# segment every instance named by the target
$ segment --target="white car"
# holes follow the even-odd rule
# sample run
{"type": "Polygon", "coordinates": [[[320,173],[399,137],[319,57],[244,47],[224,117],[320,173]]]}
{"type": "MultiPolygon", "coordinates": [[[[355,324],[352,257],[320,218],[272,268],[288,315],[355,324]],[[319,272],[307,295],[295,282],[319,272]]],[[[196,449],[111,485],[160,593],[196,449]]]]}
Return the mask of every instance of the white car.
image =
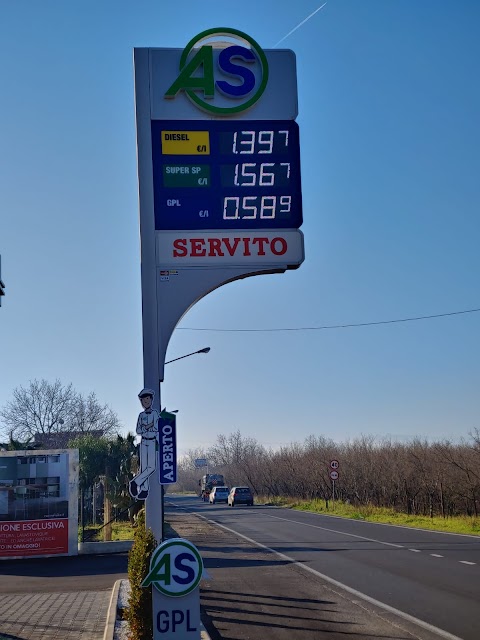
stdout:
{"type": "Polygon", "coordinates": [[[217,502],[223,502],[227,503],[229,494],[229,487],[223,486],[217,486],[212,489],[209,495],[209,503],[214,504],[217,502]]]}

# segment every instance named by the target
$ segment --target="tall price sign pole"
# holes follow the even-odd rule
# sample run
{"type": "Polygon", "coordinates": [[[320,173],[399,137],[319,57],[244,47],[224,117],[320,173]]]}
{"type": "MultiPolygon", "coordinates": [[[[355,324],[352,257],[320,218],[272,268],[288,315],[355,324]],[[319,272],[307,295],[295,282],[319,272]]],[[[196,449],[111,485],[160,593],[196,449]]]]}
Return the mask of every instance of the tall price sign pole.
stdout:
{"type": "MultiPolygon", "coordinates": [[[[166,350],[174,328],[183,316],[197,301],[224,284],[250,276],[279,273],[298,268],[304,259],[303,235],[299,228],[303,220],[300,172],[300,157],[295,55],[291,50],[263,50],[252,37],[235,29],[219,28],[205,31],[194,37],[183,49],[141,48],[134,51],[141,250],[144,386],[155,391],[152,411],[161,412],[160,385],[163,380],[166,350]]],[[[160,541],[162,516],[161,486],[158,481],[151,481],[146,499],[146,522],[160,541]]],[[[175,637],[194,638],[196,632],[176,626],[175,637]]],[[[154,588],[154,613],[159,610],[155,595],[163,591],[154,588]]],[[[192,616],[184,614],[190,628],[195,626],[192,616]]]]}

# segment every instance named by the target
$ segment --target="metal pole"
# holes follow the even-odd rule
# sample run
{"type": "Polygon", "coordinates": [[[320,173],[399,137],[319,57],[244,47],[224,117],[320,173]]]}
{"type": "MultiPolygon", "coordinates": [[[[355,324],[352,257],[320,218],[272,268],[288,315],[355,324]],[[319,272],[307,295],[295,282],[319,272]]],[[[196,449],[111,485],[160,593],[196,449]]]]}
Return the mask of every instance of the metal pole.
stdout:
{"type": "Polygon", "coordinates": [[[81,519],[82,539],[82,544],[84,541],[84,533],[85,529],[84,516],[84,490],[82,487],[81,492],[81,510],[80,508],[81,514],[81,519]]]}
{"type": "Polygon", "coordinates": [[[165,539],[165,500],[164,495],[165,497],[165,490],[163,485],[161,485],[162,501],[162,506],[161,511],[162,515],[161,520],[161,533],[162,539],[161,537],[162,543],[165,539]]]}

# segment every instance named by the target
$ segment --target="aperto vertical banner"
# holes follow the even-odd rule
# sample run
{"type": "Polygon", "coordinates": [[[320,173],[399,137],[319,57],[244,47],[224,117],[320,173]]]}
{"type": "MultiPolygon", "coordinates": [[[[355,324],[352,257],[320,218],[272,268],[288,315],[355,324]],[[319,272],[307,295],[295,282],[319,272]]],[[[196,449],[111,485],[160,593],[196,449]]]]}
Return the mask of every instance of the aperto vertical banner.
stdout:
{"type": "Polygon", "coordinates": [[[177,455],[176,432],[176,415],[162,410],[160,417],[158,426],[159,438],[159,480],[160,484],[172,484],[176,482],[177,478],[177,455]]]}

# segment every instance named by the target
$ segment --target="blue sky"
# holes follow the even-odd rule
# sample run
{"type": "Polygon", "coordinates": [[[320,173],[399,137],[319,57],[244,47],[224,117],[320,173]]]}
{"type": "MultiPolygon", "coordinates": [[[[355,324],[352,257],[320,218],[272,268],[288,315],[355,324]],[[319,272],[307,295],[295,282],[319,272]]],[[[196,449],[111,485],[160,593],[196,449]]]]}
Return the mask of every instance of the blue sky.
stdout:
{"type": "MultiPolygon", "coordinates": [[[[210,345],[211,352],[167,365],[162,404],[178,411],[179,451],[211,443],[218,434],[238,430],[272,448],[319,433],[341,442],[365,434],[402,440],[414,437],[459,438],[480,425],[480,312],[408,323],[309,331],[300,328],[395,319],[480,308],[480,278],[480,90],[478,80],[480,5],[475,1],[329,0],[325,7],[281,43],[296,52],[297,60],[306,261],[297,272],[251,278],[224,286],[201,300],[183,319],[170,340],[168,360],[210,345]],[[219,332],[213,329],[283,329],[299,331],[219,332]]],[[[181,48],[203,29],[226,26],[243,30],[269,49],[323,3],[311,1],[180,2],[4,1],[0,4],[0,253],[7,294],[0,309],[0,407],[10,399],[14,388],[36,378],[58,379],[84,393],[92,391],[118,413],[125,431],[134,429],[140,406],[136,395],[143,385],[139,240],[132,51],[135,46],[181,48]]]]}

